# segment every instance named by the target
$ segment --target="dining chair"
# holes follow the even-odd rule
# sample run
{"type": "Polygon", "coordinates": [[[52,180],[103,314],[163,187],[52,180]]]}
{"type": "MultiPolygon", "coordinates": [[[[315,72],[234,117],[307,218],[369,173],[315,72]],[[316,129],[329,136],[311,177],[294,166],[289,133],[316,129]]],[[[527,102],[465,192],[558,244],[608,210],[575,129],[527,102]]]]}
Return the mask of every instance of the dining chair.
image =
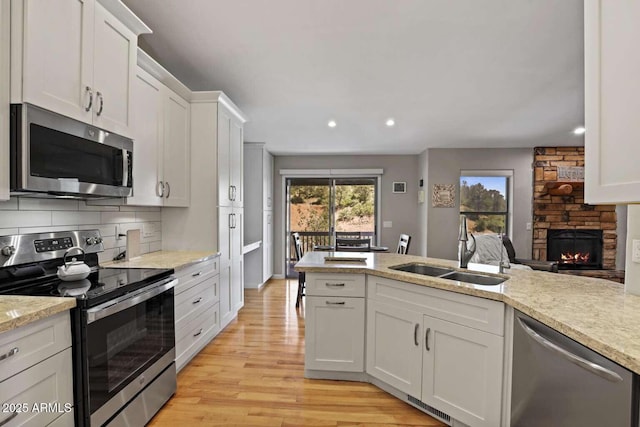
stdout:
{"type": "Polygon", "coordinates": [[[368,252],[371,251],[371,240],[367,238],[361,238],[357,239],[353,238],[345,239],[347,238],[336,238],[336,251],[341,251],[368,252]]]}
{"type": "Polygon", "coordinates": [[[407,254],[408,252],[411,239],[411,236],[406,234],[400,234],[397,250],[398,255],[399,254],[407,254]]]}
{"type": "MultiPolygon", "coordinates": [[[[306,278],[305,272],[298,272],[298,287],[296,301],[296,308],[298,308],[304,295],[304,290],[305,286],[306,278]]],[[[301,238],[299,233],[295,232],[292,234],[295,251],[296,259],[299,262],[304,254],[301,238]]]]}

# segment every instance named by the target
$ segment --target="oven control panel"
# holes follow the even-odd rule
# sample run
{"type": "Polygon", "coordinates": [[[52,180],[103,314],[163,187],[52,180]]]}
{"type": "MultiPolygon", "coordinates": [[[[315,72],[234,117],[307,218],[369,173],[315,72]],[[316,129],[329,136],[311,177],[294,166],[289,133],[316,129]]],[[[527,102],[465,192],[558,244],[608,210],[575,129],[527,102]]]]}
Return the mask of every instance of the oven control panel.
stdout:
{"type": "Polygon", "coordinates": [[[65,238],[49,239],[42,239],[34,240],[34,246],[37,253],[67,249],[73,247],[73,243],[71,237],[63,237],[65,238]]]}

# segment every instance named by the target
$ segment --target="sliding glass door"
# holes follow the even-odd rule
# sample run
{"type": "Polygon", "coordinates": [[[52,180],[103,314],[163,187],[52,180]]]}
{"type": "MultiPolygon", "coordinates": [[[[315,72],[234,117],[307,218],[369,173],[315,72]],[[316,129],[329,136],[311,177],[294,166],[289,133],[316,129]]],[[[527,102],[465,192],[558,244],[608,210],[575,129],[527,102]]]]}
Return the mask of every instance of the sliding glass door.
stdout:
{"type": "Polygon", "coordinates": [[[377,178],[359,178],[287,178],[286,183],[287,216],[286,220],[287,246],[287,276],[296,276],[291,267],[295,262],[295,253],[290,236],[295,232],[300,234],[304,252],[312,251],[315,245],[334,245],[335,236],[364,237],[370,238],[373,244],[377,244],[377,178]]]}

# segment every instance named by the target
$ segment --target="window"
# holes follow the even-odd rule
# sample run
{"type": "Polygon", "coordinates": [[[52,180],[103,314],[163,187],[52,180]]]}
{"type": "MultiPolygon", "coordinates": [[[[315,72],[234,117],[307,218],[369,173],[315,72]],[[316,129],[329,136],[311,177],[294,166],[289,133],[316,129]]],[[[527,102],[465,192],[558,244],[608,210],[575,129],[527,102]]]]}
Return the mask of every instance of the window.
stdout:
{"type": "Polygon", "coordinates": [[[495,233],[509,233],[510,227],[510,198],[510,183],[512,176],[512,171],[462,171],[460,179],[460,214],[465,215],[467,219],[467,226],[470,233],[478,234],[495,233]]]}

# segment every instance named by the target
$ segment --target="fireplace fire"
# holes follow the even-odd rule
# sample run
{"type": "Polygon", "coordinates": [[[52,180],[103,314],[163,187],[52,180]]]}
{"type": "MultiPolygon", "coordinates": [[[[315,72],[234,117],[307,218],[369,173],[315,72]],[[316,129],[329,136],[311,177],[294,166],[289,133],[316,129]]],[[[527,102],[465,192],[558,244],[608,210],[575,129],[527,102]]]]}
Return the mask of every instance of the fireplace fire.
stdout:
{"type": "Polygon", "coordinates": [[[562,229],[557,230],[548,230],[547,235],[547,258],[551,261],[557,261],[560,269],[602,269],[603,235],[602,230],[562,229]]]}
{"type": "Polygon", "coordinates": [[[581,252],[574,253],[569,252],[561,254],[560,264],[589,264],[590,254],[588,253],[579,253],[581,252]]]}

